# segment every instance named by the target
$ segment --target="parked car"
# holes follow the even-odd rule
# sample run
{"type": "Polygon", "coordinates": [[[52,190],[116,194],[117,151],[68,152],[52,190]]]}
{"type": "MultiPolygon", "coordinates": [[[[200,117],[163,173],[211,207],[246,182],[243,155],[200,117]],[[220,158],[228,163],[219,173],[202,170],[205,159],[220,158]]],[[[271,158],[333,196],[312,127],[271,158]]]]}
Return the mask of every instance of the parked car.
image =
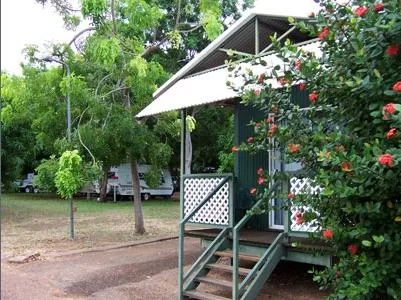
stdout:
{"type": "Polygon", "coordinates": [[[34,173],[28,173],[25,179],[18,181],[15,182],[15,183],[17,187],[20,192],[31,193],[38,193],[39,191],[39,187],[34,184],[34,173]]]}

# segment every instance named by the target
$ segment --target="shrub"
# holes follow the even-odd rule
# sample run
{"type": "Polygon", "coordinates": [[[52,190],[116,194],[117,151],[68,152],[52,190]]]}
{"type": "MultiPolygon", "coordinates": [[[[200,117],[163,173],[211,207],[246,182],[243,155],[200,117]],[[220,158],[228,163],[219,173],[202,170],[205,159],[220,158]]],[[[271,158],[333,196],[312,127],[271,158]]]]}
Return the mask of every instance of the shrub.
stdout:
{"type": "MultiPolygon", "coordinates": [[[[330,287],[333,292],[331,299],[401,299],[401,85],[401,10],[399,0],[383,1],[352,1],[343,5],[333,1],[325,1],[316,17],[316,23],[296,22],[297,27],[321,40],[322,56],[303,50],[287,41],[283,44],[272,38],[278,54],[284,63],[261,74],[254,74],[248,70],[235,69],[236,76],[241,76],[246,80],[242,87],[244,103],[257,106],[273,118],[253,122],[255,133],[251,143],[245,143],[239,146],[239,150],[253,151],[269,149],[272,136],[286,160],[303,163],[303,175],[314,179],[316,184],[324,189],[319,195],[292,195],[285,205],[300,204],[308,205],[322,215],[318,222],[322,230],[330,230],[330,234],[320,237],[332,246],[333,254],[338,258],[333,266],[315,274],[315,278],[324,287],[330,287]],[[302,110],[291,102],[291,94],[294,87],[306,91],[310,102],[308,110],[302,110]],[[273,89],[273,83],[282,85],[282,89],[273,89]]],[[[265,65],[262,59],[256,57],[252,63],[265,65]]],[[[260,189],[257,197],[264,197],[264,190],[260,189]]],[[[275,174],[274,179],[283,178],[284,174],[275,174]]]]}

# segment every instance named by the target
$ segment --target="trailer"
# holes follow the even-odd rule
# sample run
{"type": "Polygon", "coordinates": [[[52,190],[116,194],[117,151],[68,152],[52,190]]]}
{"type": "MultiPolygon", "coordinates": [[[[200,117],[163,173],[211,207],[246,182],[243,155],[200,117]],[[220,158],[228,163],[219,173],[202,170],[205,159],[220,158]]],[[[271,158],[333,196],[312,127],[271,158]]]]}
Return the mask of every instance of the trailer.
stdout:
{"type": "MultiPolygon", "coordinates": [[[[138,173],[140,181],[140,191],[142,199],[146,201],[153,197],[160,196],[166,198],[170,198],[174,191],[173,180],[169,170],[165,169],[161,170],[159,186],[155,187],[149,187],[145,180],[145,174],[150,171],[151,165],[141,164],[138,167],[138,173]]],[[[130,163],[124,163],[117,166],[111,167],[108,173],[107,193],[112,195],[133,197],[133,190],[131,168],[130,163]]],[[[96,189],[99,194],[99,185],[97,183],[96,189]]]]}

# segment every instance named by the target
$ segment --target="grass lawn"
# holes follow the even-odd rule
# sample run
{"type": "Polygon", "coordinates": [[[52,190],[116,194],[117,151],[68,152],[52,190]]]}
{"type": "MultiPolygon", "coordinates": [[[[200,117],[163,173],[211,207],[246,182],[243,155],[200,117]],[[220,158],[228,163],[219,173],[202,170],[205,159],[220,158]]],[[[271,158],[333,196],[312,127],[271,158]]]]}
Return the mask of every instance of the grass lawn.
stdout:
{"type": "Polygon", "coordinates": [[[1,246],[2,256],[16,255],[23,253],[57,251],[63,251],[71,249],[87,248],[171,235],[177,235],[179,215],[179,201],[154,199],[143,202],[143,210],[147,234],[137,235],[134,231],[134,210],[132,201],[104,202],[97,202],[96,200],[74,199],[74,203],[77,208],[75,215],[75,232],[76,238],[73,242],[69,240],[69,201],[61,199],[51,194],[17,194],[3,194],[1,201],[1,246]]]}

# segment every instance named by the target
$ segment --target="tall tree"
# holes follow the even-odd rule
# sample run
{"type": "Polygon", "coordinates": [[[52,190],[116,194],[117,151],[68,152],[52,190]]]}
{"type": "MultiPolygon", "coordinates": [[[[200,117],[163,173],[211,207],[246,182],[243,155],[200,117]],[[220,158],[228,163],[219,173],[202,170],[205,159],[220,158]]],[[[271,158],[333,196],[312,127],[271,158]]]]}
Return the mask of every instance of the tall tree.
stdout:
{"type": "MultiPolygon", "coordinates": [[[[64,45],[52,45],[51,56],[45,59],[61,61],[64,67],[71,71],[71,75],[63,77],[60,87],[62,94],[70,93],[71,102],[73,107],[72,114],[74,134],[72,138],[84,147],[89,155],[101,160],[105,171],[118,160],[129,159],[131,163],[134,191],[136,223],[136,232],[141,233],[145,231],[141,209],[139,186],[139,181],[136,170],[137,162],[146,161],[155,166],[151,173],[156,174],[158,168],[163,168],[172,153],[170,147],[160,139],[164,134],[153,130],[160,130],[161,126],[148,126],[154,121],[138,122],[133,116],[150,101],[156,88],[168,78],[168,72],[176,71],[221,32],[223,28],[238,17],[241,7],[234,1],[201,0],[198,2],[165,0],[161,1],[128,0],[130,1],[83,0],[79,8],[74,8],[66,0],[36,0],[42,4],[52,4],[63,17],[68,28],[76,26],[83,17],[90,22],[90,26],[77,33],[71,41],[64,45]],[[91,34],[84,39],[85,34],[91,34]]],[[[40,57],[32,46],[27,53],[32,57],[40,57]]],[[[243,6],[248,6],[252,1],[243,1],[243,6]]],[[[149,180],[156,177],[150,175],[149,180]]],[[[167,119],[173,119],[170,114],[167,119]]]]}

